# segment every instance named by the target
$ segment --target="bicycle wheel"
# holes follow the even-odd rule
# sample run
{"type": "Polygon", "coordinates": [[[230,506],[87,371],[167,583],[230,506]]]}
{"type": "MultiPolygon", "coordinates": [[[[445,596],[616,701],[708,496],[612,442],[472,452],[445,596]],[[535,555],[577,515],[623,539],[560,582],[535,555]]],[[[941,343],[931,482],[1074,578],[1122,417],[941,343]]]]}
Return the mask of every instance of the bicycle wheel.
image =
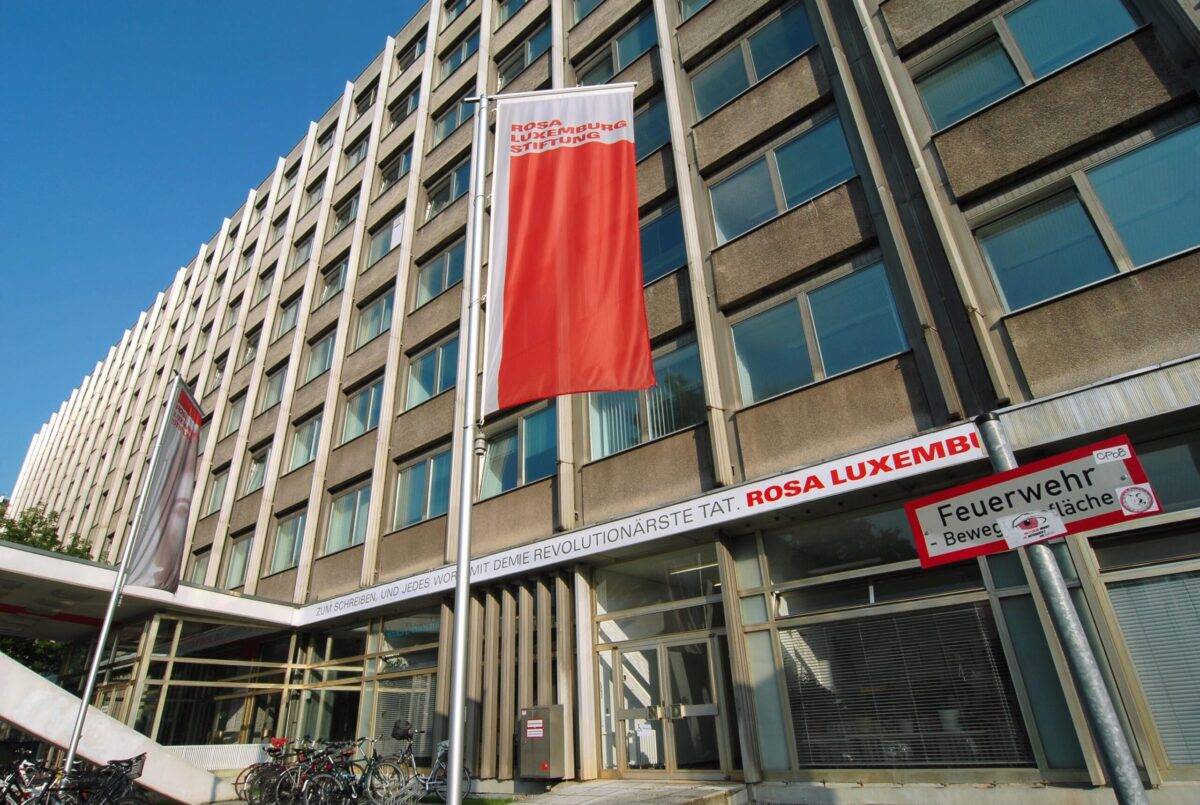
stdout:
{"type": "Polygon", "coordinates": [[[246,781],[240,797],[251,805],[274,805],[277,785],[283,768],[274,764],[261,764],[246,781]]]}
{"type": "Polygon", "coordinates": [[[398,800],[404,789],[408,778],[400,766],[390,761],[380,761],[371,771],[366,780],[366,797],[374,805],[390,805],[398,800]]]}
{"type": "Polygon", "coordinates": [[[333,774],[323,773],[311,777],[305,781],[303,788],[302,801],[304,805],[338,805],[351,799],[347,792],[343,791],[340,781],[333,774]]]}
{"type": "Polygon", "coordinates": [[[301,794],[301,768],[293,767],[282,772],[277,779],[274,791],[274,802],[280,805],[299,805],[301,794]]]}
{"type": "Polygon", "coordinates": [[[254,763],[242,769],[236,777],[233,783],[234,790],[239,800],[246,800],[246,787],[249,780],[264,763],[254,763]]]}
{"type": "MultiPolygon", "coordinates": [[[[448,798],[448,769],[441,765],[430,775],[437,774],[436,779],[431,780],[431,789],[439,801],[446,802],[448,798]]],[[[464,798],[471,793],[473,781],[470,771],[464,764],[461,793],[464,798]]]]}

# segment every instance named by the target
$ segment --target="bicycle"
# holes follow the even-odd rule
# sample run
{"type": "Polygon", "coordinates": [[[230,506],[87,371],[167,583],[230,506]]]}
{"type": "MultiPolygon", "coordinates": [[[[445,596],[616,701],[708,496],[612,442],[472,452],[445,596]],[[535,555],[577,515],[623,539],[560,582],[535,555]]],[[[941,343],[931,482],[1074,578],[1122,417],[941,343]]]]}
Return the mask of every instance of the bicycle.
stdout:
{"type": "Polygon", "coordinates": [[[321,805],[364,799],[374,805],[391,805],[401,799],[407,780],[398,764],[380,756],[375,749],[376,738],[358,738],[353,746],[361,749],[364,744],[371,743],[371,754],[364,753],[361,761],[351,759],[353,752],[343,752],[341,758],[333,758],[332,769],[312,776],[301,787],[303,801],[312,805],[321,805]]]}
{"type": "Polygon", "coordinates": [[[285,756],[285,750],[291,742],[285,738],[276,737],[271,739],[265,749],[269,759],[248,766],[240,772],[234,783],[235,792],[240,800],[244,800],[252,805],[269,805],[274,802],[274,793],[280,776],[289,766],[285,756]]]}
{"type": "Polygon", "coordinates": [[[32,759],[33,754],[32,750],[21,750],[23,757],[17,760],[6,775],[0,779],[0,802],[4,805],[23,805],[43,799],[43,795],[55,781],[57,775],[54,769],[41,762],[32,759]]]}
{"type": "MultiPolygon", "coordinates": [[[[414,737],[426,731],[414,730],[408,721],[397,721],[393,728],[392,737],[397,740],[406,742],[405,746],[397,756],[395,762],[404,774],[406,782],[422,796],[431,792],[441,801],[447,801],[449,784],[448,777],[448,741],[440,741],[437,745],[434,763],[428,775],[421,774],[417,767],[413,747],[414,737]]],[[[472,775],[464,763],[461,793],[465,796],[470,793],[472,785],[472,775]]]]}
{"type": "Polygon", "coordinates": [[[48,801],[62,805],[149,805],[149,801],[145,794],[133,784],[141,776],[147,756],[143,753],[133,758],[111,761],[95,771],[86,771],[78,766],[42,792],[37,801],[42,802],[48,801]]]}

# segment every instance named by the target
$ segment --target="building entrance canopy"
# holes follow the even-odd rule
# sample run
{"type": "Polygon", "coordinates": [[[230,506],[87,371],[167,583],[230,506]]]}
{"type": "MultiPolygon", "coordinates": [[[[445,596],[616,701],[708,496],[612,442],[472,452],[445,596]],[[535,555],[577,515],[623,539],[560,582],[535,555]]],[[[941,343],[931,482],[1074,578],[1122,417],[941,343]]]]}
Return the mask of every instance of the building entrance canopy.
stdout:
{"type": "MultiPolygon", "coordinates": [[[[472,582],[488,582],[711,527],[741,524],[763,514],[982,459],[984,455],[974,424],[963,424],[794,471],[724,489],[688,500],[482,556],[472,563],[472,582]]],[[[96,628],[115,574],[111,568],[0,542],[0,633],[69,640],[96,628]]],[[[127,587],[117,616],[122,619],[154,611],[214,613],[257,624],[302,627],[351,614],[362,613],[454,588],[455,568],[446,566],[300,607],[184,585],[173,595],[149,588],[127,587]]]]}

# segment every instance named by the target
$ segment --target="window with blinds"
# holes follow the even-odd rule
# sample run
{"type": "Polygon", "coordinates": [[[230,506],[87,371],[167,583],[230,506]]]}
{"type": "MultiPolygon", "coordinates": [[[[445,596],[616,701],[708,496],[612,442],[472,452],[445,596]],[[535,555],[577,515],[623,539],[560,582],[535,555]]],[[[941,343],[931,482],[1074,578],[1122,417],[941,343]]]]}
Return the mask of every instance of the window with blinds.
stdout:
{"type": "Polygon", "coordinates": [[[1196,661],[1200,654],[1200,573],[1182,573],[1141,580],[1109,584],[1108,592],[1167,755],[1173,765],[1200,764],[1200,688],[1196,683],[1196,661]]]}
{"type": "Polygon", "coordinates": [[[968,767],[1033,766],[1034,760],[1005,665],[995,625],[986,602],[968,605],[854,619],[781,630],[780,635],[790,707],[800,767],[831,768],[968,767]]]}
{"type": "Polygon", "coordinates": [[[421,674],[416,676],[380,680],[377,684],[375,700],[375,727],[376,749],[380,755],[392,755],[401,752],[405,743],[392,738],[392,730],[397,721],[408,721],[416,732],[413,737],[413,753],[419,765],[428,766],[433,758],[432,730],[435,707],[436,674],[421,674]]]}

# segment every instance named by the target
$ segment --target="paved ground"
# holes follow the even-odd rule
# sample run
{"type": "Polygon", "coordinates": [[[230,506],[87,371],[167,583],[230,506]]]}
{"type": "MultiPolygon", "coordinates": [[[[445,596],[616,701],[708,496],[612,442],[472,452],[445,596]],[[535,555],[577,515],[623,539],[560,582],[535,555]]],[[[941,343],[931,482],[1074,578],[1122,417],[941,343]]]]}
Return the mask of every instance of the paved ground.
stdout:
{"type": "Polygon", "coordinates": [[[536,803],[540,805],[591,805],[625,803],[680,805],[724,805],[730,803],[746,802],[744,785],[700,782],[690,783],[645,782],[625,780],[597,780],[580,783],[562,783],[545,793],[521,796],[517,801],[521,803],[536,803]]]}

